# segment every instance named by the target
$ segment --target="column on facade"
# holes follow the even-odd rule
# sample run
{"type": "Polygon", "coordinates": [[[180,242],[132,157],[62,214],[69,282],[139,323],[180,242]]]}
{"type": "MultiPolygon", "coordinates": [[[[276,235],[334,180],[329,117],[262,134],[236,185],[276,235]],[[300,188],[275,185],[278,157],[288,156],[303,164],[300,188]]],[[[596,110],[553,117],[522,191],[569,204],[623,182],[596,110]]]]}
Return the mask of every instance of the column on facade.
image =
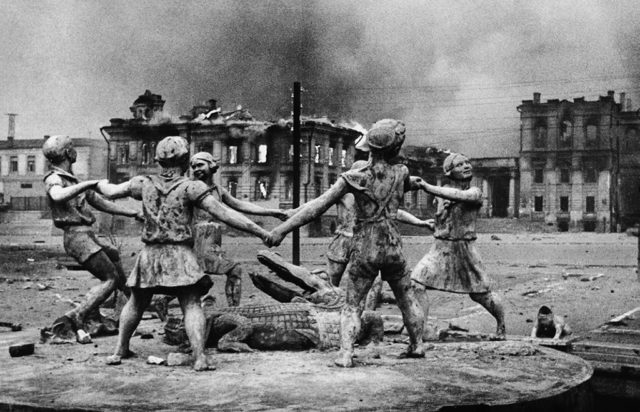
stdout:
{"type": "Polygon", "coordinates": [[[322,187],[321,191],[323,192],[327,190],[329,186],[329,170],[330,142],[328,136],[323,139],[322,146],[322,152],[323,156],[321,156],[322,168],[322,187]]]}
{"type": "Polygon", "coordinates": [[[583,202],[585,201],[583,191],[583,181],[582,162],[579,154],[573,154],[571,161],[572,165],[571,178],[571,191],[570,214],[571,226],[581,230],[580,226],[583,218],[583,202]]]}
{"type": "Polygon", "coordinates": [[[212,156],[218,163],[219,168],[218,172],[214,174],[213,180],[216,185],[221,186],[221,177],[222,153],[222,142],[219,140],[214,140],[213,143],[212,156]]]}
{"type": "Polygon", "coordinates": [[[557,219],[556,215],[557,205],[557,194],[558,172],[556,169],[556,162],[554,157],[548,154],[545,170],[545,180],[546,184],[545,193],[543,200],[543,209],[545,212],[545,222],[555,224],[557,219]]]}
{"type": "Polygon", "coordinates": [[[485,217],[491,217],[491,213],[492,207],[490,200],[490,193],[489,182],[487,178],[483,176],[481,177],[482,191],[482,201],[483,205],[482,207],[483,213],[481,214],[485,217]]]}
{"type": "Polygon", "coordinates": [[[254,184],[251,179],[251,145],[248,139],[244,138],[242,142],[241,148],[242,158],[242,174],[240,180],[238,184],[240,191],[239,197],[243,200],[251,200],[254,184]]]}
{"type": "Polygon", "coordinates": [[[514,217],[516,208],[516,198],[515,187],[516,189],[515,180],[515,172],[510,172],[509,181],[508,207],[507,212],[509,217],[514,217]]]}

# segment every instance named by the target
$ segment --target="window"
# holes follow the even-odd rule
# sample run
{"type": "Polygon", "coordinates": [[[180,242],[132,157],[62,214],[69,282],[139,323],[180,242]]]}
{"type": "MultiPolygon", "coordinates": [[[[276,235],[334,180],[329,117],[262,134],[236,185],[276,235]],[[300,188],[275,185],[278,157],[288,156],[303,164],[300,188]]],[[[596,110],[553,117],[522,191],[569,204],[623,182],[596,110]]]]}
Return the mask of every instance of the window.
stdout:
{"type": "Polygon", "coordinates": [[[343,149],[341,152],[340,162],[340,166],[342,167],[346,167],[346,154],[347,154],[346,150],[343,149]]]}
{"type": "Polygon", "coordinates": [[[289,147],[288,153],[287,151],[286,162],[288,163],[293,161],[294,153],[294,147],[295,146],[291,145],[289,147]]]}
{"type": "Polygon", "coordinates": [[[621,146],[622,150],[627,151],[636,151],[640,149],[640,141],[638,138],[638,133],[636,129],[630,128],[625,133],[624,140],[621,146]]]}
{"type": "Polygon", "coordinates": [[[540,167],[534,169],[534,183],[544,183],[544,171],[542,167],[540,167]]]}
{"type": "Polygon", "coordinates": [[[596,183],[597,181],[597,172],[596,168],[592,166],[588,166],[585,170],[585,183],[596,183]]]}
{"type": "Polygon", "coordinates": [[[561,196],[560,199],[560,211],[563,212],[568,212],[569,210],[569,197],[567,196],[561,196]]]}
{"type": "Polygon", "coordinates": [[[213,151],[213,142],[202,142],[198,144],[197,148],[197,152],[203,152],[212,153],[213,151]]]}
{"type": "Polygon", "coordinates": [[[315,177],[314,181],[315,195],[316,198],[322,195],[322,179],[319,177],[315,177]]]}
{"type": "Polygon", "coordinates": [[[238,184],[236,179],[230,178],[227,183],[227,190],[230,195],[234,197],[237,197],[237,186],[238,184]]]}
{"type": "Polygon", "coordinates": [[[18,157],[16,156],[11,156],[10,159],[10,170],[9,168],[10,173],[17,173],[18,171],[18,157]]]}
{"type": "Polygon", "coordinates": [[[546,126],[542,125],[539,125],[535,127],[534,132],[534,148],[546,148],[547,144],[547,130],[546,126]]]}
{"type": "Polygon", "coordinates": [[[586,146],[589,147],[597,147],[598,145],[598,128],[594,121],[591,122],[593,123],[587,124],[586,129],[586,146]]]}
{"type": "Polygon", "coordinates": [[[121,144],[123,145],[119,145],[118,152],[118,164],[126,164],[128,161],[128,145],[126,144],[121,144]]]}
{"type": "Polygon", "coordinates": [[[238,162],[238,146],[236,145],[230,145],[232,146],[228,146],[228,163],[231,164],[237,164],[238,162]]]}
{"type": "Polygon", "coordinates": [[[36,172],[35,171],[35,157],[34,155],[31,155],[27,156],[27,172],[32,173],[36,172]]]}
{"type": "Polygon", "coordinates": [[[131,160],[135,160],[137,156],[137,142],[133,141],[129,142],[129,159],[131,160]]]}
{"type": "Polygon", "coordinates": [[[267,200],[269,197],[269,191],[268,193],[269,185],[268,178],[264,177],[259,177],[256,181],[256,186],[255,199],[258,200],[267,200]]]}
{"type": "Polygon", "coordinates": [[[573,126],[570,121],[563,121],[560,126],[560,133],[559,140],[558,144],[559,148],[571,148],[572,144],[573,126]]]}
{"type": "Polygon", "coordinates": [[[141,147],[141,164],[145,165],[149,163],[149,146],[147,143],[143,143],[141,147]]]}
{"type": "Polygon", "coordinates": [[[262,144],[258,146],[258,163],[267,163],[268,153],[268,148],[266,144],[262,144]]]}
{"type": "Polygon", "coordinates": [[[565,166],[560,169],[560,183],[569,183],[570,181],[570,169],[567,167],[565,166]]]}
{"type": "Polygon", "coordinates": [[[595,213],[595,197],[593,196],[587,196],[586,199],[586,213],[595,213]]]}
{"type": "Polygon", "coordinates": [[[20,187],[23,189],[33,188],[32,187],[32,183],[21,183],[20,187]]]}
{"type": "Polygon", "coordinates": [[[333,158],[335,149],[333,147],[329,147],[328,162],[329,167],[334,165],[334,160],[333,158]]]}
{"type": "Polygon", "coordinates": [[[543,210],[543,197],[541,196],[535,196],[534,199],[534,211],[537,212],[542,212],[543,210]]]}
{"type": "Polygon", "coordinates": [[[293,184],[291,179],[290,178],[286,178],[284,188],[285,186],[285,191],[284,196],[285,200],[292,200],[293,194],[293,184]]]}
{"type": "Polygon", "coordinates": [[[157,161],[155,157],[156,153],[156,144],[155,142],[151,142],[149,152],[149,159],[150,163],[152,160],[155,164],[157,161]]]}
{"type": "Polygon", "coordinates": [[[314,158],[314,162],[317,164],[321,162],[321,146],[319,145],[315,145],[314,158]]]}

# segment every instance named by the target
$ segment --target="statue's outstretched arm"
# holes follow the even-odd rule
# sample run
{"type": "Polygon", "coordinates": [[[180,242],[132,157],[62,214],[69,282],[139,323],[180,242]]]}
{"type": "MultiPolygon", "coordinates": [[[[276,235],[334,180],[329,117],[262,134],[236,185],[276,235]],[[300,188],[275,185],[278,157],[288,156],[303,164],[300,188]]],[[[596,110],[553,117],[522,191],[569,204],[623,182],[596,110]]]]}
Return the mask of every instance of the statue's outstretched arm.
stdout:
{"type": "Polygon", "coordinates": [[[397,217],[396,217],[398,221],[416,226],[429,228],[434,231],[434,219],[429,219],[423,220],[418,218],[410,213],[399,209],[397,212],[397,217]]]}
{"type": "Polygon", "coordinates": [[[284,221],[287,217],[285,212],[279,209],[273,209],[265,208],[251,202],[244,201],[237,199],[229,194],[225,189],[220,189],[221,198],[222,202],[231,208],[240,212],[248,214],[264,216],[271,216],[276,217],[284,221]]]}
{"type": "Polygon", "coordinates": [[[276,241],[276,245],[291,231],[310,222],[324,213],[328,209],[335,204],[349,191],[349,186],[341,177],[329,190],[317,198],[305,204],[299,208],[297,212],[287,220],[272,230],[271,235],[276,241]]]}
{"type": "Polygon", "coordinates": [[[415,185],[426,192],[445,199],[456,201],[475,203],[482,203],[482,193],[480,189],[476,187],[472,187],[468,189],[463,190],[455,188],[432,185],[420,178],[411,178],[411,187],[417,187],[415,185]]]}
{"type": "Polygon", "coordinates": [[[228,207],[222,203],[217,201],[213,196],[207,195],[198,202],[198,207],[206,211],[219,220],[239,230],[255,235],[265,241],[269,238],[269,233],[254,222],[242,214],[228,207]]]}

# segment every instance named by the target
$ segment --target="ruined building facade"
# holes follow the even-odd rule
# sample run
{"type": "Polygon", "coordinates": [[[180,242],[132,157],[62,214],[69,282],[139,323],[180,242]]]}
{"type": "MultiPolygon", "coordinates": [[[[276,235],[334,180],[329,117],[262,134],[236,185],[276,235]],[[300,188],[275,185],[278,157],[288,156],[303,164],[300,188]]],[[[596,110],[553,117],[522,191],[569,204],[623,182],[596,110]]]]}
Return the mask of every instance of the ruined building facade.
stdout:
{"type": "MultiPolygon", "coordinates": [[[[170,135],[180,135],[189,141],[191,153],[202,151],[210,152],[219,162],[220,167],[214,178],[216,184],[228,190],[230,194],[241,200],[256,202],[266,207],[290,208],[293,200],[293,149],[290,123],[284,120],[272,122],[255,120],[248,111],[239,107],[232,111],[225,112],[218,108],[215,99],[194,107],[186,115],[175,118],[166,117],[163,111],[164,101],[159,95],[147,91],[139,96],[130,108],[132,119],[111,119],[110,125],[100,129],[109,139],[109,179],[113,182],[122,182],[136,175],[156,173],[158,169],[154,158],[156,145],[164,137],[170,135]]],[[[313,199],[328,189],[341,173],[349,168],[353,162],[355,151],[354,141],[362,134],[356,130],[338,125],[324,118],[316,119],[301,119],[301,178],[300,203],[313,199]]]]}
{"type": "Polygon", "coordinates": [[[640,144],[639,139],[640,119],[635,111],[631,111],[624,94],[620,94],[620,103],[616,103],[613,90],[593,102],[578,97],[572,101],[553,99],[542,103],[539,93],[534,93],[533,100],[524,100],[518,108],[521,120],[520,141],[520,217],[544,221],[563,230],[605,231],[623,229],[636,223],[640,218],[640,144]]]}

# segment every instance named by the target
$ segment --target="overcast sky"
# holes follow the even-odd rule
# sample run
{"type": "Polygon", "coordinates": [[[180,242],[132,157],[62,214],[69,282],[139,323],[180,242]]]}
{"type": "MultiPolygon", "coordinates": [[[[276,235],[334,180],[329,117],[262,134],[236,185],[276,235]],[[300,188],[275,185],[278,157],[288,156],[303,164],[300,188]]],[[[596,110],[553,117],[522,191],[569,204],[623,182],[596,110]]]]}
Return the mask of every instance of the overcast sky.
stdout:
{"type": "MultiPolygon", "coordinates": [[[[519,122],[516,106],[539,90],[543,99],[605,96],[608,89],[625,92],[639,104],[640,11],[635,1],[459,1],[335,0],[185,1],[64,1],[0,0],[1,110],[16,113],[16,138],[40,138],[46,134],[68,134],[74,137],[99,137],[99,128],[109,124],[110,117],[130,118],[129,105],[147,89],[164,97],[166,111],[174,117],[186,113],[195,104],[214,97],[225,110],[241,104],[260,119],[269,120],[290,115],[292,82],[303,82],[303,115],[326,115],[337,120],[354,120],[366,127],[379,118],[394,117],[406,121],[409,144],[426,144],[463,151],[473,156],[517,155],[519,122]]],[[[6,138],[7,116],[1,117],[0,136],[6,138]]]]}

